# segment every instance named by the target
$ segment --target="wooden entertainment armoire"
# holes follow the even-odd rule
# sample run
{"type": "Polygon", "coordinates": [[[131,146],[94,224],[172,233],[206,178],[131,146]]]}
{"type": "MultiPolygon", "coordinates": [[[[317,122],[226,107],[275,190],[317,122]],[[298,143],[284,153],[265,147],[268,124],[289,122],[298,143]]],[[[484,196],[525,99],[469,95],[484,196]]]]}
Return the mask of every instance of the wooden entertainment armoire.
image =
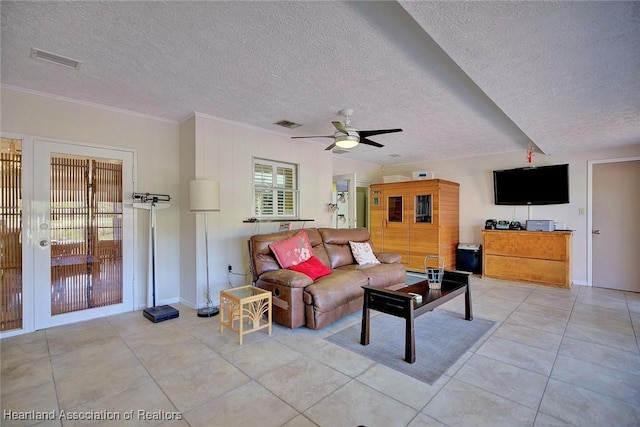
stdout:
{"type": "Polygon", "coordinates": [[[402,255],[402,262],[409,271],[424,272],[424,263],[425,255],[439,255],[444,259],[445,269],[455,269],[456,248],[459,241],[459,183],[438,179],[431,179],[370,185],[370,235],[376,252],[393,252],[402,255]]]}

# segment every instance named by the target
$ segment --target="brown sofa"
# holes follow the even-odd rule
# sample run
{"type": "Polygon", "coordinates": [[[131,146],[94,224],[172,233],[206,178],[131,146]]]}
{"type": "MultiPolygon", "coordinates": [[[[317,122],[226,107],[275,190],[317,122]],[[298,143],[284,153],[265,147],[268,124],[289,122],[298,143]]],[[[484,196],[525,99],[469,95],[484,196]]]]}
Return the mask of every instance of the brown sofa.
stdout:
{"type": "Polygon", "coordinates": [[[290,238],[301,230],[293,230],[252,236],[249,240],[250,261],[254,285],[273,292],[273,321],[293,329],[303,325],[316,331],[349,314],[362,309],[363,293],[362,285],[368,285],[386,288],[402,286],[405,282],[406,271],[399,254],[385,253],[374,253],[381,264],[358,265],[352,254],[349,242],[371,242],[367,228],[345,229],[321,228],[307,228],[306,230],[313,250],[313,254],[332,270],[331,274],[319,278],[314,281],[305,274],[281,268],[268,244],[290,238]]]}

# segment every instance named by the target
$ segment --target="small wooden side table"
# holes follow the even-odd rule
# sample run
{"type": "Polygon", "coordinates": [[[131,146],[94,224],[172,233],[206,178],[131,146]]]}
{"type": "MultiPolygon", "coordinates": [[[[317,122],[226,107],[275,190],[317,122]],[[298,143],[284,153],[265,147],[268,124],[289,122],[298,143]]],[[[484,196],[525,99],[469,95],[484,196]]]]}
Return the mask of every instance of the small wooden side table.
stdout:
{"type": "Polygon", "coordinates": [[[268,334],[271,335],[272,327],[272,313],[271,309],[272,299],[272,292],[253,286],[243,286],[220,291],[220,331],[222,334],[224,327],[239,335],[239,342],[242,346],[244,335],[261,329],[268,328],[268,334]]]}

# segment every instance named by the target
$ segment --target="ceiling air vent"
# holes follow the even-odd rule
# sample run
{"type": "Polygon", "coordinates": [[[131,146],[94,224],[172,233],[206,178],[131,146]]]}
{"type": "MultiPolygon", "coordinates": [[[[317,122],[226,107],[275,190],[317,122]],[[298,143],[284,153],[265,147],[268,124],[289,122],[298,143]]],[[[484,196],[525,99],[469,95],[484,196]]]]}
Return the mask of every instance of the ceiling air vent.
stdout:
{"type": "Polygon", "coordinates": [[[301,126],[301,125],[291,121],[284,119],[274,123],[276,125],[291,129],[293,129],[301,126]]]}
{"type": "Polygon", "coordinates": [[[38,59],[56,64],[77,70],[80,66],[82,62],[69,58],[65,57],[49,52],[44,51],[36,48],[32,48],[30,56],[35,59],[38,59]]]}

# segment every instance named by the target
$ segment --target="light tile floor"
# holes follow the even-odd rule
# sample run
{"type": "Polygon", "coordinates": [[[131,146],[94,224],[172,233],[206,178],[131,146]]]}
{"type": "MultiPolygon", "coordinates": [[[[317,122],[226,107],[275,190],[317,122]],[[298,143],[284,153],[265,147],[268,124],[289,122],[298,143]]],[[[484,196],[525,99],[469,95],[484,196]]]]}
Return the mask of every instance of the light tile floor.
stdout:
{"type": "MultiPolygon", "coordinates": [[[[242,347],[231,332],[219,333],[218,318],[197,318],[194,310],[178,305],[181,317],[154,325],[137,312],[43,330],[1,340],[1,425],[56,425],[271,426],[475,426],[640,426],[640,294],[577,286],[567,290],[494,281],[472,277],[473,315],[498,321],[495,327],[432,386],[423,383],[327,342],[324,337],[361,320],[358,312],[318,332],[302,327],[292,331],[275,325],[272,337],[261,331],[247,335],[242,347]],[[45,413],[56,410],[54,421],[8,420],[7,411],[45,413]],[[120,417],[120,421],[59,420],[60,410],[71,416],[120,417]]],[[[463,313],[464,303],[461,296],[441,308],[463,313]]]]}

